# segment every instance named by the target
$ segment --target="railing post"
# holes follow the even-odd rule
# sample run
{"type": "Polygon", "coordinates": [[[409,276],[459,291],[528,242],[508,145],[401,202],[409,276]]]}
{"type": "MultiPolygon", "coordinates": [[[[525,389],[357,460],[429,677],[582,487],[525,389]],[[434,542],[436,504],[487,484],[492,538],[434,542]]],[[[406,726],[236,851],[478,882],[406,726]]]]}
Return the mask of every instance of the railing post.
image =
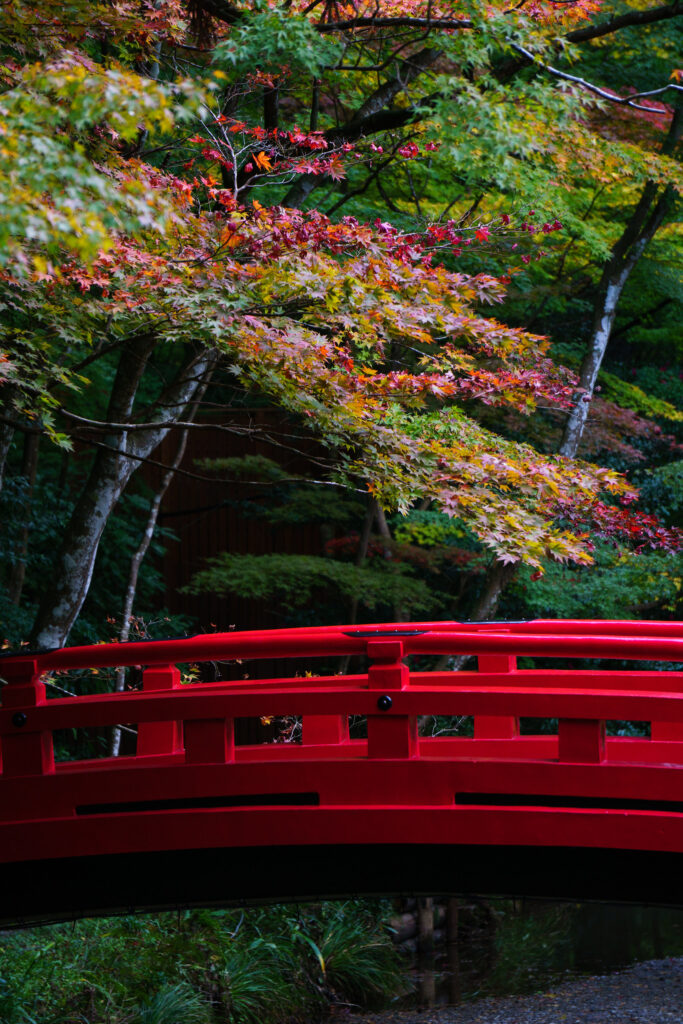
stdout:
{"type": "Polygon", "coordinates": [[[560,719],[558,725],[558,761],[568,763],[602,763],[605,759],[605,722],[601,720],[560,719]]]}
{"type": "Polygon", "coordinates": [[[408,758],[416,755],[418,748],[416,716],[396,715],[391,713],[391,693],[406,688],[409,682],[409,668],[402,663],[403,645],[400,640],[369,640],[366,651],[371,662],[368,672],[369,691],[377,694],[378,714],[367,715],[368,758],[408,758]]]}
{"type": "MultiPolygon", "coordinates": [[[[476,715],[474,719],[474,739],[510,739],[519,735],[519,718],[514,716],[488,716],[476,715]]],[[[500,672],[511,673],[516,671],[517,665],[516,655],[506,655],[481,654],[478,657],[478,671],[483,672],[500,672]]]]}
{"type": "Polygon", "coordinates": [[[302,742],[306,744],[339,744],[347,742],[349,738],[348,715],[304,715],[302,721],[302,742]]]}
{"type": "MultiPolygon", "coordinates": [[[[178,721],[138,723],[137,755],[155,755],[173,753],[183,750],[182,723],[178,721]]],[[[176,666],[171,664],[147,668],[143,673],[143,691],[167,691],[181,687],[180,673],[176,666]]]]}
{"type": "Polygon", "coordinates": [[[6,659],[0,664],[0,673],[7,683],[2,690],[2,704],[5,709],[17,708],[12,720],[12,732],[2,736],[2,768],[4,776],[42,775],[54,772],[53,736],[50,731],[31,732],[31,708],[46,704],[45,687],[41,680],[37,661],[30,659],[6,659]]]}

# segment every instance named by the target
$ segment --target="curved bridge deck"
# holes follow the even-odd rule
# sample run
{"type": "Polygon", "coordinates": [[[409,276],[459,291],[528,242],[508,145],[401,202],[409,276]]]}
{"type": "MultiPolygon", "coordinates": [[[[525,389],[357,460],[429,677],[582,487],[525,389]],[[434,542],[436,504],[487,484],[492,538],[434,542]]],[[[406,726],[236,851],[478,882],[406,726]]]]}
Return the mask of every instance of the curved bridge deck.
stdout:
{"type": "Polygon", "coordinates": [[[478,892],[683,902],[683,624],[668,623],[535,621],[522,623],[426,623],[215,634],[172,640],[72,648],[0,658],[0,677],[5,678],[0,715],[0,860],[3,879],[0,924],[130,908],[393,892],[478,892]],[[182,684],[177,664],[255,659],[330,659],[360,656],[363,673],[182,684]],[[135,755],[54,763],[53,734],[59,730],[107,727],[122,723],[138,728],[135,755]],[[44,680],[51,672],[143,665],[141,690],[47,699],[44,680]],[[300,715],[303,725],[301,743],[234,744],[235,719],[300,715]],[[417,736],[419,716],[474,716],[473,737],[417,736]],[[427,655],[475,654],[476,671],[424,671],[427,655]],[[605,736],[607,720],[647,723],[649,736],[605,736]],[[521,734],[520,719],[558,720],[555,734],[521,734]],[[349,739],[349,715],[367,719],[367,739],[349,739]],[[565,667],[519,668],[520,655],[565,667]],[[573,659],[600,659],[600,668],[567,668],[573,659]]]}

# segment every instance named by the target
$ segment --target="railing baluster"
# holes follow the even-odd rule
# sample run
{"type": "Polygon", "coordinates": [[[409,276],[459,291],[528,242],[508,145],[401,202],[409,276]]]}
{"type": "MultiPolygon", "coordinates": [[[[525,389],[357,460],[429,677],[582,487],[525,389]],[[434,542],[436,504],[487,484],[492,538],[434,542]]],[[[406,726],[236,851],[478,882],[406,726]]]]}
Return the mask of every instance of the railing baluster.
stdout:
{"type": "MultiPolygon", "coordinates": [[[[474,739],[506,739],[513,738],[519,735],[519,718],[512,716],[483,716],[477,715],[474,719],[474,739]]],[[[516,655],[486,655],[482,654],[477,656],[479,672],[502,672],[511,673],[516,671],[517,665],[516,655]]]]}
{"type": "Polygon", "coordinates": [[[418,752],[417,721],[415,716],[391,714],[391,693],[409,686],[409,668],[402,663],[403,643],[397,640],[369,640],[366,651],[371,662],[368,672],[369,690],[378,693],[378,715],[367,715],[368,758],[410,758],[418,752]]]}
{"type": "Polygon", "coordinates": [[[189,764],[210,763],[226,763],[234,760],[235,756],[234,737],[234,719],[199,719],[184,721],[184,728],[185,762],[189,764]]]}
{"type": "Polygon", "coordinates": [[[4,776],[42,775],[54,772],[53,738],[51,731],[31,732],[31,708],[46,704],[45,687],[41,680],[37,660],[3,660],[0,671],[7,684],[2,691],[3,708],[17,708],[12,720],[14,732],[3,735],[2,744],[2,768],[4,776]]]}
{"type": "Polygon", "coordinates": [[[302,742],[306,744],[341,744],[349,741],[348,715],[304,715],[302,722],[302,742]]]}
{"type": "MultiPolygon", "coordinates": [[[[183,743],[182,736],[182,723],[178,721],[140,723],[138,726],[137,755],[154,755],[172,753],[182,750],[183,743]]],[[[148,668],[143,672],[143,691],[151,691],[171,690],[181,687],[180,673],[175,664],[148,668]]]]}
{"type": "Polygon", "coordinates": [[[605,761],[605,722],[600,720],[568,719],[560,719],[558,726],[558,758],[560,762],[579,763],[599,763],[605,761]]]}

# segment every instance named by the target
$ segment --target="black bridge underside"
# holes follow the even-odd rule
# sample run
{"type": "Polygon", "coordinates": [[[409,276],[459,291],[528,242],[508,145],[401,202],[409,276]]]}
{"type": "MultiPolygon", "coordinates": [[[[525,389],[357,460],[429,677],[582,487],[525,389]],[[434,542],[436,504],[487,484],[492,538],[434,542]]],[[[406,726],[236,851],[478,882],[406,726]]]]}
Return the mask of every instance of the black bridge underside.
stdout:
{"type": "Polygon", "coordinates": [[[424,844],[395,845],[282,846],[191,850],[111,855],[4,864],[1,876],[0,927],[9,928],[91,916],[205,906],[225,907],[253,903],[295,902],[363,896],[475,894],[683,906],[683,854],[558,847],[429,846],[424,844]]]}

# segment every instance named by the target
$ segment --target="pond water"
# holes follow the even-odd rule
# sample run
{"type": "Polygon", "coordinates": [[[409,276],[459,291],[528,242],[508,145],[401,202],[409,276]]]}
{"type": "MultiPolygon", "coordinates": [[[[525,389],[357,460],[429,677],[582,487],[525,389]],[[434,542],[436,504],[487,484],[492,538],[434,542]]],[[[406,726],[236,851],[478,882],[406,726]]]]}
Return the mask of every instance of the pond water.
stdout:
{"type": "Polygon", "coordinates": [[[415,990],[403,1002],[406,1007],[425,1007],[459,1002],[486,995],[521,994],[545,990],[552,985],[578,975],[607,973],[638,961],[683,955],[683,909],[591,903],[561,903],[546,901],[461,898],[449,907],[437,908],[437,927],[433,951],[414,955],[411,975],[415,990]],[[444,926],[439,930],[439,908],[444,926]]]}

